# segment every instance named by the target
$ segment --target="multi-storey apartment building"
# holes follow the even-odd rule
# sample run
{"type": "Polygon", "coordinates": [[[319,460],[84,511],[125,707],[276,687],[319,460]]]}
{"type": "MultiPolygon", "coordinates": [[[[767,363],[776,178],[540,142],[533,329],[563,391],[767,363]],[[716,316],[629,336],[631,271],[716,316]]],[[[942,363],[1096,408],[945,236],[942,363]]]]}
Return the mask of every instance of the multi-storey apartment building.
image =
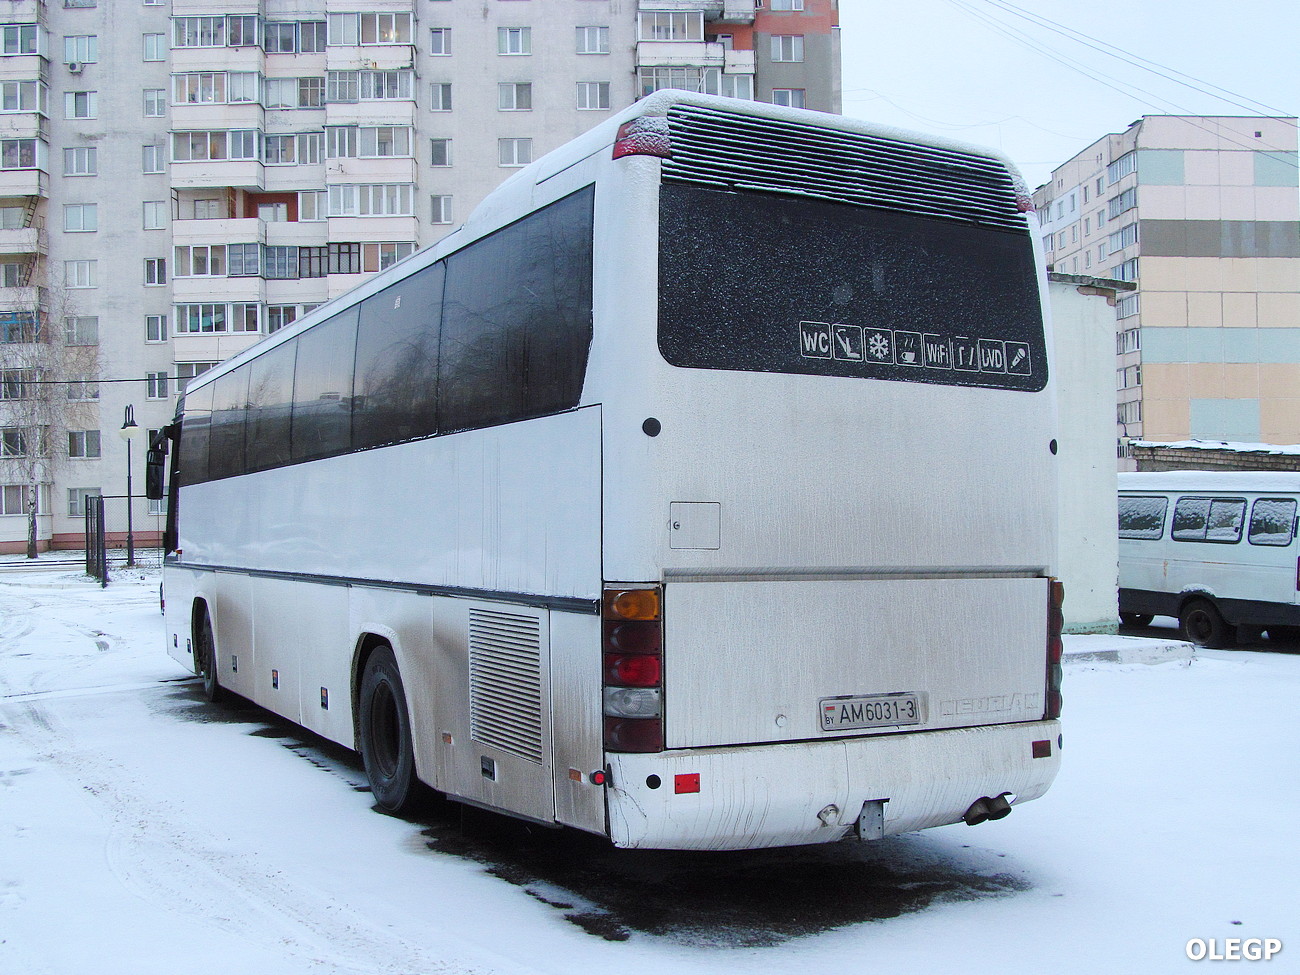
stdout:
{"type": "Polygon", "coordinates": [[[1135,282],[1138,289],[1116,300],[1117,437],[1121,468],[1134,469],[1128,445],[1131,440],[1181,441],[1190,439],[1282,443],[1300,442],[1300,206],[1296,118],[1144,116],[1121,133],[1107,135],[1058,168],[1035,194],[1047,263],[1057,271],[1135,282]]]}
{"type": "MultiPolygon", "coordinates": [[[[144,432],[167,423],[185,381],[453,229],[483,196],[512,172],[652,90],[673,86],[832,112],[840,111],[836,0],[222,0],[0,0],[0,449],[0,552],[24,549],[31,501],[36,499],[39,548],[79,544],[86,497],[110,496],[109,525],[119,537],[124,528],[129,451],[142,472],[144,432]],[[129,406],[143,434],[131,448],[116,437],[129,406]]],[[[133,508],[138,538],[155,534],[158,513],[138,498],[133,508]]]]}

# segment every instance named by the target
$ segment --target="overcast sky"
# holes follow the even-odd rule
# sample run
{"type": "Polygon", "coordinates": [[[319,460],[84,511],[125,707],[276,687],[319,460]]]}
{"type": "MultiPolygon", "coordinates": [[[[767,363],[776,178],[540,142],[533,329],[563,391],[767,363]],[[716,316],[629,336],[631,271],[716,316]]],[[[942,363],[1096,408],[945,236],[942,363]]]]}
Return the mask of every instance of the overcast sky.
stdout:
{"type": "Polygon", "coordinates": [[[1205,115],[1296,114],[1300,109],[1300,4],[1293,0],[995,0],[914,0],[888,4],[875,0],[840,0],[844,72],[843,110],[846,115],[994,147],[1011,156],[1032,188],[1046,182],[1051,170],[1106,133],[1122,131],[1143,114],[1190,114],[1205,115]],[[1191,76],[1199,91],[1109,56],[1087,45],[1112,46],[1159,64],[1159,72],[1182,80],[1176,71],[1191,76]],[[1087,37],[1065,36],[1014,14],[1016,8],[1087,37]],[[1215,97],[1215,85],[1233,94],[1215,97]]]}

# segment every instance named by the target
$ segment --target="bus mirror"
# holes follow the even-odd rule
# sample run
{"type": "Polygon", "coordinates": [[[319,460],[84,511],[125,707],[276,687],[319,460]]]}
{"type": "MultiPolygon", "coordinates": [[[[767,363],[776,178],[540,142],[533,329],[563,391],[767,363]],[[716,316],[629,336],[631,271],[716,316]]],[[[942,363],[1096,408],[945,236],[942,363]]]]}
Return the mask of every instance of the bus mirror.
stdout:
{"type": "Polygon", "coordinates": [[[165,431],[161,431],[153,440],[147,452],[146,461],[146,485],[145,489],[146,497],[150,500],[162,500],[165,496],[165,471],[167,451],[167,435],[165,431]]]}

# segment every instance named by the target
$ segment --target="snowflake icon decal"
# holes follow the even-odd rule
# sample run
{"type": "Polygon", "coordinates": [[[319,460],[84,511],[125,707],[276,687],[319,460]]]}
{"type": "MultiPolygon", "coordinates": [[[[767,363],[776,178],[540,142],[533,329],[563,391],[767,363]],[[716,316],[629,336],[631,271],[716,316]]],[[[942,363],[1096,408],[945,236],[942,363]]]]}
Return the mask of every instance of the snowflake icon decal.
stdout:
{"type": "Polygon", "coordinates": [[[868,354],[876,361],[888,361],[892,359],[891,337],[888,332],[877,331],[870,333],[867,343],[868,354]]]}

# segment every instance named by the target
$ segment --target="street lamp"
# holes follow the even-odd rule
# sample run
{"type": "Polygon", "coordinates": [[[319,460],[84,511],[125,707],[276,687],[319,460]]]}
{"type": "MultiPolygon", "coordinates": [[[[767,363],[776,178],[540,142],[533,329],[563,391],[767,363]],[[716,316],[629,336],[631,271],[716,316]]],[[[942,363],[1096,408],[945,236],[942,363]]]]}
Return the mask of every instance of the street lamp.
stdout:
{"type": "Polygon", "coordinates": [[[124,422],[119,432],[120,436],[126,444],[127,468],[127,567],[134,567],[134,546],[132,512],[132,492],[131,440],[139,433],[139,428],[134,418],[133,405],[126,405],[124,415],[124,422]]]}

